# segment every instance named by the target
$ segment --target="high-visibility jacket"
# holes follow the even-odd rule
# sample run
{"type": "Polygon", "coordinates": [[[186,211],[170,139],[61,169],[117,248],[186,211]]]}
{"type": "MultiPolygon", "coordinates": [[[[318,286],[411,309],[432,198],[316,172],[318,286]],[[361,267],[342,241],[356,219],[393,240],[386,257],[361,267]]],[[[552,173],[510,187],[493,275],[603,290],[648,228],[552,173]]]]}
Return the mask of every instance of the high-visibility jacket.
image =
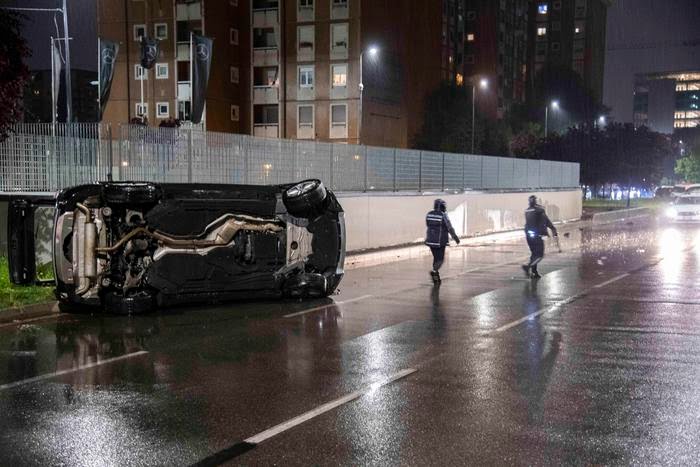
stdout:
{"type": "Polygon", "coordinates": [[[427,228],[425,244],[431,247],[444,247],[448,245],[449,241],[449,235],[453,238],[458,238],[452,226],[447,213],[439,210],[431,210],[426,216],[426,222],[427,228]]]}
{"type": "Polygon", "coordinates": [[[525,210],[525,230],[527,235],[533,237],[549,236],[548,228],[552,230],[553,235],[557,236],[557,231],[556,229],[546,214],[545,210],[542,206],[535,204],[537,205],[532,206],[525,210]]]}

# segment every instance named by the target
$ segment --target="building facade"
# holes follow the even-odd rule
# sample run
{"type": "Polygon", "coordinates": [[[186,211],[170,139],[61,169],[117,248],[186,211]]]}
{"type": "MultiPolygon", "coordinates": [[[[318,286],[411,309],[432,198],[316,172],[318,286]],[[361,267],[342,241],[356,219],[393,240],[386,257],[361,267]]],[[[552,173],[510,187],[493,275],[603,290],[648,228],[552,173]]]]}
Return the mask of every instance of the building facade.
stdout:
{"type": "Polygon", "coordinates": [[[489,0],[467,0],[466,4],[465,66],[466,80],[470,85],[484,78],[489,81],[489,89],[481,91],[478,97],[479,108],[493,118],[501,118],[512,103],[524,103],[526,93],[528,29],[530,15],[529,0],[502,0],[497,2],[489,0]]]}
{"type": "Polygon", "coordinates": [[[103,117],[104,122],[124,123],[142,115],[147,117],[149,124],[156,125],[169,118],[190,119],[190,33],[203,34],[214,39],[214,50],[204,118],[206,128],[217,131],[240,132],[246,129],[241,124],[241,109],[244,105],[242,78],[237,72],[246,61],[246,42],[239,42],[246,24],[240,19],[246,8],[246,1],[164,0],[98,0],[98,35],[120,44],[110,98],[103,117]],[[145,35],[158,39],[160,51],[155,66],[149,71],[140,67],[140,37],[145,35]]]}
{"type": "Polygon", "coordinates": [[[700,126],[700,71],[687,71],[683,72],[643,74],[635,76],[634,103],[634,126],[646,126],[655,131],[669,134],[678,128],[695,128],[700,126]]]}
{"type": "Polygon", "coordinates": [[[532,72],[528,80],[532,85],[537,74],[545,65],[549,64],[569,68],[575,71],[582,79],[584,86],[591,91],[598,102],[602,102],[605,55],[607,11],[612,4],[612,0],[535,0],[530,2],[530,24],[529,35],[530,41],[528,67],[532,72]]]}

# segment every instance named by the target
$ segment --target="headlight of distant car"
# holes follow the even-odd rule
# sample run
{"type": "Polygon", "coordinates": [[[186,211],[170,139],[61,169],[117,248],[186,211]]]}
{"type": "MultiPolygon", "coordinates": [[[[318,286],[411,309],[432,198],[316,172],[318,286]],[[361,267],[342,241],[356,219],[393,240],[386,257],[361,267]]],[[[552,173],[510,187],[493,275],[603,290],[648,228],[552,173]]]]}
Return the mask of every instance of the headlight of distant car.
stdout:
{"type": "Polygon", "coordinates": [[[672,207],[668,207],[666,211],[666,216],[671,218],[677,216],[677,212],[676,208],[672,207]]]}

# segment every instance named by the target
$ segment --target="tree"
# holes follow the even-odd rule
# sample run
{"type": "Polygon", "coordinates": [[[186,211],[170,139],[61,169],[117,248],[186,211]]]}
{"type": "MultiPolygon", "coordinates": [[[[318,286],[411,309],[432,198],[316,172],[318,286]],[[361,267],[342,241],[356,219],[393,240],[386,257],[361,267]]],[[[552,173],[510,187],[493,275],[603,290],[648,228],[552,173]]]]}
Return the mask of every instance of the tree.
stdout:
{"type": "Polygon", "coordinates": [[[700,147],[695,147],[688,155],[676,161],[675,169],[675,173],[682,177],[686,182],[695,183],[700,183],[700,147]]]}
{"type": "MultiPolygon", "coordinates": [[[[472,105],[471,88],[456,85],[449,82],[443,82],[434,92],[427,96],[424,109],[424,122],[421,131],[416,137],[413,145],[418,149],[462,153],[471,153],[472,105]]],[[[483,138],[483,128],[477,119],[475,145],[479,147],[483,138]]]]}
{"type": "Polygon", "coordinates": [[[21,34],[21,20],[22,16],[8,10],[0,9],[0,110],[0,140],[5,139],[9,133],[12,126],[23,118],[23,96],[25,87],[29,79],[29,70],[24,61],[31,54],[28,46],[21,34]]]}

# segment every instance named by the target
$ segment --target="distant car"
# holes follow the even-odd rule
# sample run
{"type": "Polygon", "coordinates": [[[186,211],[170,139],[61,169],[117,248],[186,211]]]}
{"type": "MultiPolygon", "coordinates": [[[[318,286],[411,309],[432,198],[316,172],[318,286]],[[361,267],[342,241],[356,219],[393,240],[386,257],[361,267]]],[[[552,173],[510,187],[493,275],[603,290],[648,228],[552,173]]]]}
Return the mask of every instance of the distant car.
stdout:
{"type": "Polygon", "coordinates": [[[675,222],[700,222],[700,193],[696,193],[692,194],[685,194],[676,196],[671,206],[667,209],[666,214],[669,219],[675,222]]]}
{"type": "Polygon", "coordinates": [[[684,194],[699,193],[700,193],[700,184],[693,184],[685,186],[684,194]]]}
{"type": "Polygon", "coordinates": [[[654,197],[657,198],[668,198],[672,196],[673,192],[673,186],[660,186],[655,189],[654,193],[654,197]]]}
{"type": "Polygon", "coordinates": [[[344,274],[345,242],[344,212],[335,196],[318,180],[307,180],[299,183],[270,186],[181,184],[163,184],[139,182],[99,183],[78,186],[61,191],[55,199],[22,197],[10,199],[9,222],[11,279],[16,284],[33,284],[36,278],[34,232],[34,213],[38,206],[54,205],[53,238],[53,261],[57,299],[64,304],[103,307],[107,312],[136,313],[171,304],[268,297],[321,297],[332,294],[344,274]]]}

